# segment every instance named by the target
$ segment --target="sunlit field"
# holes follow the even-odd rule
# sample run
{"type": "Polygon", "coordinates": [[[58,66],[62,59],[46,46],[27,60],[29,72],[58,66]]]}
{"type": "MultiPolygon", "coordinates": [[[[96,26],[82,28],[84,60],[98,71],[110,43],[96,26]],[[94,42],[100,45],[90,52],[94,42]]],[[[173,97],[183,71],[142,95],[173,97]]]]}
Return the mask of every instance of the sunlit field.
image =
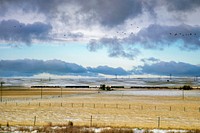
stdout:
{"type": "MultiPolygon", "coordinates": [[[[183,90],[165,90],[166,92],[179,93],[184,95],[161,96],[139,95],[134,94],[134,92],[145,91],[150,91],[145,89],[116,89],[113,91],[100,91],[96,88],[87,88],[82,89],[72,88],[23,88],[6,88],[2,93],[2,101],[0,104],[0,124],[5,125],[7,124],[16,126],[17,125],[41,126],[50,123],[54,125],[59,125],[66,124],[70,121],[72,121],[74,125],[79,126],[109,127],[151,128],[178,129],[200,129],[200,98],[198,95],[200,92],[199,90],[181,91],[183,90]],[[133,92],[133,94],[129,95],[125,92],[133,92]],[[188,95],[192,93],[197,94],[197,96],[188,95]]],[[[155,93],[160,90],[151,90],[155,93]]]]}

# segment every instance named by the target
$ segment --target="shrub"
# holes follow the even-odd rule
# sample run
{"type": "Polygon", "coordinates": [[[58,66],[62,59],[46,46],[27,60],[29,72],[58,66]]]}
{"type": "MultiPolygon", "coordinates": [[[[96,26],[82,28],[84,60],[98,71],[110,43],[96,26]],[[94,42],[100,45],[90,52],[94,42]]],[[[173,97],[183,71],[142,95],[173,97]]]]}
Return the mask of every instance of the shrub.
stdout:
{"type": "Polygon", "coordinates": [[[186,90],[192,90],[193,88],[192,87],[188,85],[185,85],[179,89],[186,90]]]}
{"type": "Polygon", "coordinates": [[[104,85],[106,84],[101,84],[99,89],[109,91],[110,91],[114,89],[110,89],[112,88],[109,86],[104,85]]]}
{"type": "Polygon", "coordinates": [[[68,124],[68,126],[72,127],[73,126],[73,122],[71,121],[69,121],[68,124]]]}
{"type": "Polygon", "coordinates": [[[134,131],[130,129],[105,129],[100,132],[102,133],[134,133],[134,131]]]}
{"type": "Polygon", "coordinates": [[[48,122],[47,125],[47,126],[51,127],[53,125],[52,122],[48,122]]]}
{"type": "Polygon", "coordinates": [[[6,126],[9,127],[9,122],[7,122],[6,126]]]}
{"type": "Polygon", "coordinates": [[[105,84],[101,84],[99,89],[103,90],[107,89],[106,88],[105,84]]]}

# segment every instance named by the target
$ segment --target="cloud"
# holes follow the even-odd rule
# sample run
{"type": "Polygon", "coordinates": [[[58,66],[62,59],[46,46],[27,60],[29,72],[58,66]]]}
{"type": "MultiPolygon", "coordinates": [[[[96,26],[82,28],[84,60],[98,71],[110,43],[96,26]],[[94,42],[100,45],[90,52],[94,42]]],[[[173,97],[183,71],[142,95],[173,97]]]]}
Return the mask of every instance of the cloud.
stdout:
{"type": "Polygon", "coordinates": [[[110,75],[118,75],[123,76],[134,74],[139,74],[163,75],[167,76],[171,74],[174,76],[199,76],[200,70],[200,66],[182,62],[176,62],[172,61],[168,62],[160,61],[158,59],[151,57],[153,58],[145,59],[146,60],[154,61],[149,63],[146,61],[143,66],[138,66],[129,71],[124,69],[120,67],[115,68],[107,66],[89,67],[84,67],[80,65],[74,63],[70,63],[59,60],[49,60],[45,61],[41,60],[32,60],[28,59],[20,60],[0,60],[0,76],[2,77],[31,76],[37,75],[42,73],[46,73],[56,75],[70,75],[79,76],[77,75],[86,76],[99,76],[99,74],[110,75]]]}
{"type": "Polygon", "coordinates": [[[94,40],[94,39],[90,41],[88,45],[88,49],[91,51],[95,51],[104,47],[107,47],[108,49],[109,56],[114,57],[124,57],[129,59],[133,59],[141,52],[135,47],[137,46],[144,47],[142,48],[149,49],[157,49],[161,50],[165,48],[166,46],[175,45],[178,43],[178,47],[185,50],[196,50],[200,48],[200,27],[198,26],[192,26],[184,24],[183,24],[176,26],[168,26],[156,24],[152,24],[147,27],[142,29],[136,34],[129,34],[129,35],[122,38],[116,37],[102,37],[104,38],[94,40]]]}
{"type": "Polygon", "coordinates": [[[123,0],[125,1],[117,0],[107,0],[109,1],[101,0],[86,0],[84,1],[80,0],[76,0],[76,1],[79,5],[81,8],[80,12],[78,13],[91,14],[89,15],[93,18],[92,19],[100,23],[101,25],[111,27],[121,24],[123,24],[127,19],[134,18],[141,14],[142,12],[142,2],[139,0],[123,0]]]}
{"type": "Polygon", "coordinates": [[[138,0],[127,0],[123,1],[119,0],[111,0],[107,1],[103,0],[83,0],[85,1],[79,0],[49,0],[48,2],[39,0],[17,0],[19,1],[11,0],[1,0],[0,3],[0,10],[2,10],[2,14],[4,14],[10,10],[15,10],[19,9],[24,11],[25,12],[36,12],[44,14],[48,19],[53,19],[57,17],[62,14],[62,17],[67,18],[74,18],[70,15],[75,15],[77,20],[82,21],[84,20],[93,22],[96,21],[105,26],[111,26],[118,25],[124,23],[124,21],[130,18],[133,18],[137,16],[142,13],[142,3],[138,0]],[[69,9],[77,10],[75,14],[71,14],[71,12],[69,9]]]}
{"type": "Polygon", "coordinates": [[[173,62],[175,61],[168,62],[161,61],[151,64],[144,64],[143,66],[139,66],[136,71],[136,69],[135,68],[132,72],[134,73],[145,74],[159,75],[163,75],[167,76],[171,74],[174,76],[200,76],[200,75],[198,75],[200,72],[200,66],[182,62],[173,62]]]}
{"type": "Polygon", "coordinates": [[[48,40],[54,41],[64,43],[62,42],[67,40],[80,41],[88,41],[88,49],[91,51],[96,51],[102,48],[107,48],[109,57],[120,57],[127,58],[132,60],[136,58],[140,53],[138,46],[148,49],[159,49],[161,50],[170,45],[175,45],[179,42],[179,47],[186,50],[194,50],[199,49],[200,44],[199,43],[200,27],[187,24],[180,24],[184,21],[176,20],[175,16],[181,12],[185,15],[186,19],[190,13],[196,12],[200,8],[200,4],[199,0],[169,0],[165,1],[155,0],[82,0],[49,0],[48,2],[40,0],[0,0],[0,14],[3,19],[0,23],[0,42],[13,43],[17,45],[20,43],[31,44],[34,40],[41,41],[48,41],[48,40]],[[34,19],[26,20],[34,17],[27,18],[23,16],[18,16],[21,14],[35,14],[35,16],[41,16],[45,18],[40,20],[43,22],[34,22],[34,19]],[[128,29],[126,36],[116,35],[115,31],[125,30],[128,29]],[[137,30],[135,25],[136,25],[142,26],[137,30]],[[128,35],[129,30],[134,34],[128,35]],[[105,33],[109,34],[109,38],[105,36],[105,33]],[[130,23],[134,25],[134,27],[130,27],[130,23]],[[168,25],[162,25],[158,23],[163,23],[168,25]],[[157,14],[159,14],[161,17],[157,17],[157,14]],[[153,22],[157,24],[149,24],[153,22]],[[189,36],[191,32],[193,36],[189,36]],[[28,20],[30,24],[27,24],[28,20]],[[22,27],[18,27],[20,24],[22,27]],[[16,27],[12,26],[19,25],[16,27]],[[166,23],[162,21],[167,21],[166,23]]]}
{"type": "Polygon", "coordinates": [[[28,24],[20,23],[19,21],[15,20],[4,20],[0,22],[0,39],[1,41],[5,41],[11,43],[16,42],[20,43],[19,42],[27,44],[31,44],[34,39],[39,40],[48,40],[49,38],[48,36],[52,28],[51,25],[42,23],[40,22],[36,22],[32,24],[28,24]]]}
{"type": "Polygon", "coordinates": [[[46,73],[58,75],[77,75],[92,76],[100,74],[114,75],[116,74],[121,75],[125,75],[130,74],[121,68],[114,68],[106,66],[100,66],[96,68],[90,68],[92,67],[86,68],[80,65],[73,63],[68,63],[63,61],[57,60],[49,60],[45,61],[41,60],[35,60],[25,59],[23,60],[1,60],[0,63],[0,76],[4,77],[21,76],[31,76],[43,73],[46,73]]]}
{"type": "Polygon", "coordinates": [[[167,26],[155,24],[151,24],[153,25],[150,25],[146,28],[144,28],[137,33],[137,35],[131,35],[127,38],[124,40],[132,44],[136,44],[137,43],[141,44],[144,48],[151,49],[156,49],[156,48],[160,49],[164,48],[164,46],[172,45],[178,41],[180,41],[181,48],[189,49],[193,49],[200,48],[200,42],[199,38],[200,32],[200,27],[198,26],[192,26],[184,24],[176,26],[167,26]]]}
{"type": "Polygon", "coordinates": [[[58,60],[50,60],[46,61],[40,60],[33,60],[26,59],[22,60],[1,60],[0,63],[0,69],[1,67],[0,75],[3,76],[32,76],[36,74],[45,73],[55,74],[62,75],[69,73],[82,73],[86,72],[86,69],[79,65],[72,63],[68,63],[58,60]]]}
{"type": "Polygon", "coordinates": [[[94,73],[98,73],[108,75],[129,75],[130,73],[126,71],[122,68],[121,67],[115,68],[110,67],[106,66],[99,66],[95,68],[93,68],[89,67],[88,70],[89,71],[94,73]]]}
{"type": "Polygon", "coordinates": [[[34,12],[45,15],[47,21],[51,21],[53,19],[60,19],[64,24],[66,21],[70,21],[70,19],[74,19],[78,23],[99,23],[103,26],[110,27],[114,27],[118,25],[124,24],[127,20],[137,18],[145,12],[147,12],[156,19],[157,8],[163,6],[168,9],[168,12],[177,11],[185,13],[187,11],[191,12],[195,10],[200,7],[200,3],[199,0],[169,0],[165,1],[155,0],[116,0],[77,0],[49,0],[48,2],[39,0],[0,0],[0,11],[1,15],[4,15],[11,10],[21,10],[26,13],[34,12]],[[61,20],[60,17],[65,18],[61,20]]]}
{"type": "Polygon", "coordinates": [[[64,38],[71,39],[73,39],[75,42],[78,38],[79,39],[84,37],[84,34],[80,32],[74,33],[70,32],[66,32],[68,33],[64,34],[64,38]]]}
{"type": "Polygon", "coordinates": [[[197,8],[200,7],[200,1],[198,0],[168,0],[166,1],[165,1],[167,5],[168,9],[168,11],[183,11],[181,12],[189,11],[193,11],[197,8]]]}
{"type": "Polygon", "coordinates": [[[120,39],[116,37],[112,38],[107,38],[105,37],[98,40],[94,40],[96,39],[91,40],[88,45],[88,49],[91,51],[98,51],[96,50],[100,49],[104,47],[107,47],[108,48],[108,52],[110,57],[122,57],[130,59],[133,59],[140,54],[140,51],[138,49],[129,47],[128,46],[124,46],[123,41],[120,39]]]}
{"type": "Polygon", "coordinates": [[[140,60],[145,63],[153,62],[153,63],[161,61],[159,59],[152,57],[148,58],[144,58],[140,60]]]}

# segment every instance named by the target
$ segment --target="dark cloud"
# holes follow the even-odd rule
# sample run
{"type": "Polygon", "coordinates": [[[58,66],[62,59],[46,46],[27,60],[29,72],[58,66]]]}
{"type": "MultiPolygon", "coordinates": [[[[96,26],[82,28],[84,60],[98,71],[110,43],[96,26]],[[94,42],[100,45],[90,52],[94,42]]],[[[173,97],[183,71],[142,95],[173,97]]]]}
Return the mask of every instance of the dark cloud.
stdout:
{"type": "Polygon", "coordinates": [[[175,61],[167,62],[161,61],[156,63],[150,64],[146,64],[143,66],[139,66],[136,71],[136,69],[133,70],[133,73],[145,74],[160,75],[167,75],[165,76],[172,74],[174,76],[200,76],[199,74],[200,72],[200,66],[194,65],[188,63],[180,62],[173,62],[175,61]]]}
{"type": "Polygon", "coordinates": [[[41,40],[49,40],[48,35],[52,28],[51,25],[42,23],[40,22],[36,22],[32,24],[28,24],[20,23],[19,21],[15,20],[4,20],[0,22],[0,40],[7,41],[10,43],[17,42],[19,43],[20,42],[28,44],[32,44],[30,43],[34,40],[32,39],[41,40]]]}
{"type": "Polygon", "coordinates": [[[1,60],[0,63],[0,76],[3,77],[24,76],[31,76],[42,73],[46,73],[58,75],[75,75],[92,76],[100,74],[111,75],[119,75],[124,76],[122,75],[141,74],[163,75],[169,76],[168,75],[172,74],[174,76],[199,76],[200,70],[200,66],[182,62],[178,62],[170,61],[172,62],[157,61],[157,59],[153,58],[145,59],[146,60],[152,60],[156,62],[150,63],[151,64],[146,63],[142,66],[135,67],[132,71],[127,71],[120,67],[116,68],[114,68],[107,66],[99,66],[95,68],[90,67],[86,68],[80,65],[73,63],[68,63],[63,61],[57,60],[49,60],[45,61],[41,60],[31,60],[27,59],[21,60],[1,60]]]}
{"type": "Polygon", "coordinates": [[[143,0],[142,3],[143,7],[143,11],[147,12],[152,16],[155,18],[157,17],[157,15],[155,11],[155,7],[160,5],[158,3],[160,2],[156,0],[143,0]]]}
{"type": "Polygon", "coordinates": [[[165,1],[167,4],[168,11],[183,11],[181,12],[190,11],[194,11],[195,9],[200,7],[200,1],[198,0],[169,0],[165,1]]]}
{"type": "Polygon", "coordinates": [[[68,2],[69,1],[71,0],[50,0],[47,2],[48,1],[34,0],[16,0],[18,1],[14,0],[1,0],[0,3],[0,10],[4,11],[4,15],[7,11],[12,10],[17,10],[19,9],[25,12],[29,12],[33,11],[34,12],[43,13],[48,16],[55,16],[55,15],[58,11],[58,9],[59,5],[63,5],[63,4],[68,2]]]}
{"type": "Polygon", "coordinates": [[[113,27],[117,25],[123,24],[126,20],[138,17],[144,12],[148,12],[155,20],[157,11],[155,11],[156,7],[165,6],[169,12],[174,11],[186,12],[187,11],[193,11],[200,7],[200,0],[169,0],[165,1],[155,0],[102,0],[50,0],[46,1],[40,0],[0,0],[0,14],[5,15],[10,10],[21,10],[25,12],[25,13],[29,12],[33,12],[40,13],[47,17],[46,21],[52,21],[50,20],[61,17],[65,19],[59,19],[65,23],[72,18],[75,19],[76,23],[89,23],[91,24],[95,22],[100,23],[102,26],[113,27]],[[71,13],[71,9],[75,9],[75,12],[73,12],[73,18],[71,13]]]}
{"type": "Polygon", "coordinates": [[[110,67],[106,66],[99,66],[95,68],[93,68],[89,67],[88,70],[89,71],[93,73],[97,73],[109,75],[117,75],[115,74],[120,75],[129,75],[130,73],[126,71],[122,68],[121,67],[115,68],[110,67]]]}
{"type": "Polygon", "coordinates": [[[159,49],[161,50],[170,45],[177,45],[177,41],[180,48],[186,50],[196,50],[200,48],[200,27],[198,26],[192,26],[184,24],[176,26],[166,26],[155,24],[151,24],[153,25],[150,25],[146,28],[141,29],[137,34],[130,34],[129,36],[122,38],[112,37],[114,38],[107,38],[105,37],[98,40],[91,40],[88,45],[88,49],[91,51],[95,51],[104,47],[108,47],[108,52],[111,57],[123,57],[127,58],[132,59],[140,53],[136,48],[133,48],[137,45],[138,45],[146,49],[159,49]]]}
{"type": "Polygon", "coordinates": [[[164,48],[164,46],[172,45],[178,41],[180,41],[179,43],[181,48],[190,49],[199,49],[200,47],[200,42],[199,38],[200,32],[200,27],[198,26],[192,26],[184,24],[176,26],[166,26],[155,24],[151,24],[153,25],[149,25],[148,27],[141,30],[135,35],[131,35],[127,38],[124,40],[132,44],[140,43],[144,48],[151,49],[156,49],[154,48],[160,49],[164,48]]]}
{"type": "Polygon", "coordinates": [[[126,20],[130,18],[134,18],[141,14],[142,12],[142,4],[140,0],[105,0],[83,0],[85,1],[80,0],[76,0],[76,2],[80,4],[81,8],[80,13],[84,13],[89,14],[93,17],[92,18],[96,20],[102,24],[102,25],[112,27],[116,25],[123,24],[125,20],[126,20]]]}
{"type": "Polygon", "coordinates": [[[90,68],[92,67],[86,68],[83,67],[83,66],[73,63],[68,63],[63,61],[57,60],[49,60],[45,61],[41,60],[33,60],[25,59],[23,60],[1,60],[0,63],[0,76],[4,77],[21,76],[31,76],[42,73],[46,73],[58,75],[71,75],[69,74],[76,75],[84,75],[86,76],[102,74],[113,75],[117,74],[120,75],[125,75],[130,74],[121,68],[114,68],[106,66],[100,66],[96,68],[90,68]]]}
{"type": "Polygon", "coordinates": [[[72,63],[68,63],[58,60],[50,60],[46,61],[40,60],[30,60],[26,59],[24,60],[1,60],[0,63],[0,75],[3,76],[32,76],[36,74],[45,73],[55,74],[62,75],[70,73],[85,73],[86,71],[87,70],[83,67],[79,65],[72,63]]]}
{"type": "Polygon", "coordinates": [[[57,14],[61,14],[65,15],[61,17],[70,19],[69,12],[70,12],[69,8],[73,6],[75,7],[79,7],[80,9],[73,15],[81,17],[82,20],[79,20],[78,17],[76,19],[80,21],[92,21],[92,22],[96,21],[103,25],[108,26],[112,26],[116,25],[121,24],[126,20],[129,18],[133,18],[137,16],[142,13],[142,3],[138,0],[123,0],[125,1],[117,0],[111,0],[107,1],[103,0],[49,0],[48,2],[39,0],[17,0],[19,1],[13,0],[1,0],[0,3],[0,8],[1,14],[5,14],[8,10],[15,10],[19,9],[24,11],[25,12],[30,12],[30,11],[44,14],[48,19],[52,19],[58,17],[59,15],[57,14]],[[65,7],[66,10],[59,10],[64,7],[65,7]]]}

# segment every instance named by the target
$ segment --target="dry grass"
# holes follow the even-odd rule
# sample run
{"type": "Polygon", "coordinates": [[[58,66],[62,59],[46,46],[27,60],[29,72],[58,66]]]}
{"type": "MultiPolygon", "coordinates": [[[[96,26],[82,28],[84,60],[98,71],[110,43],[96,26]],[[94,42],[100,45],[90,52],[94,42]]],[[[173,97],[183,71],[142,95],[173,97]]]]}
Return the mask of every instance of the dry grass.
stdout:
{"type": "Polygon", "coordinates": [[[42,95],[46,96],[45,95],[49,96],[50,95],[61,95],[62,92],[63,95],[72,94],[78,94],[82,93],[80,94],[87,93],[94,93],[94,90],[88,89],[77,89],[61,88],[42,88],[42,91],[41,89],[41,88],[34,88],[20,87],[16,88],[10,87],[12,88],[7,88],[3,89],[2,93],[3,93],[4,98],[9,97],[11,98],[16,97],[25,97],[40,96],[41,94],[41,90],[42,92],[42,95]]]}
{"type": "MultiPolygon", "coordinates": [[[[51,122],[54,124],[61,124],[66,123],[71,120],[75,126],[89,126],[91,125],[97,127],[105,127],[109,126],[114,127],[129,127],[154,128],[158,128],[158,116],[161,119],[160,124],[160,128],[191,129],[200,129],[200,113],[199,109],[200,105],[200,98],[193,98],[191,97],[184,100],[180,97],[158,97],[130,96],[108,95],[99,94],[92,90],[86,90],[82,96],[83,90],[76,91],[74,89],[65,91],[65,97],[59,97],[51,99],[44,99],[15,101],[0,104],[0,124],[5,125],[8,121],[10,125],[33,125],[34,121],[34,116],[36,116],[36,125],[47,125],[51,122]],[[81,94],[79,95],[66,95],[71,93],[76,94],[81,94]],[[92,123],[91,120],[91,115],[92,117],[92,123]],[[91,93],[87,95],[87,93],[91,93]]],[[[6,96],[10,97],[16,97],[19,93],[19,96],[21,92],[15,90],[15,95],[9,95],[14,93],[13,90],[6,96]]],[[[55,94],[53,90],[51,94],[55,94]]]]}

